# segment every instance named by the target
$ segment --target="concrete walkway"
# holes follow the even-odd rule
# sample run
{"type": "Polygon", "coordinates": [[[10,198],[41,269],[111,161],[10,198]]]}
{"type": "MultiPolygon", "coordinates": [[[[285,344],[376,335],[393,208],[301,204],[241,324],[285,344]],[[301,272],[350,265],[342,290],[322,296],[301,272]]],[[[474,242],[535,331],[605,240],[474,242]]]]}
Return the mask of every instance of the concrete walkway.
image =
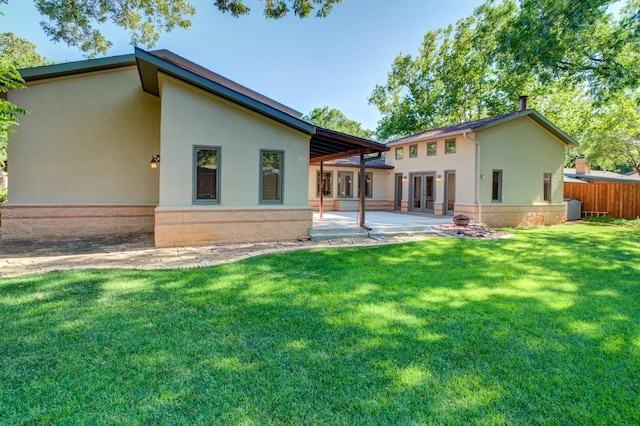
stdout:
{"type": "Polygon", "coordinates": [[[152,234],[141,235],[66,239],[62,240],[4,240],[0,242],[0,278],[9,277],[32,273],[42,273],[56,270],[121,268],[134,269],[174,269],[213,266],[265,254],[316,248],[366,246],[422,240],[437,233],[439,224],[451,224],[451,217],[439,217],[388,212],[366,212],[366,222],[375,238],[369,238],[369,234],[358,226],[358,212],[327,212],[321,220],[316,212],[313,221],[312,239],[230,244],[211,244],[193,247],[155,248],[152,234]],[[322,234],[319,238],[313,238],[313,232],[322,234]]]}
{"type": "Polygon", "coordinates": [[[131,236],[79,238],[61,240],[5,240],[0,243],[0,278],[10,277],[34,273],[42,273],[57,270],[94,269],[112,269],[116,268],[139,269],[180,269],[211,266],[240,260],[259,255],[305,249],[339,247],[368,246],[422,240],[430,236],[417,234],[391,236],[381,241],[367,237],[357,238],[343,238],[318,241],[304,240],[295,240],[271,242],[206,245],[195,247],[165,248],[154,248],[152,234],[131,236]]]}

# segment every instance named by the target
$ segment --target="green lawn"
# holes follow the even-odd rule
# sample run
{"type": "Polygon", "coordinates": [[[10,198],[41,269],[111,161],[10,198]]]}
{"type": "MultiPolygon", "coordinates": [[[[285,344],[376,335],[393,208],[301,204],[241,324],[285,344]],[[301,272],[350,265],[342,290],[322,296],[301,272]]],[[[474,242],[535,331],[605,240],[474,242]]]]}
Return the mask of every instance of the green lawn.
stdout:
{"type": "Polygon", "coordinates": [[[600,225],[574,225],[556,227],[513,230],[515,237],[503,240],[440,238],[402,245],[308,251],[261,257],[219,267],[184,271],[93,271],[44,274],[0,281],[0,424],[81,424],[312,424],[607,424],[640,424],[640,231],[600,225]]]}

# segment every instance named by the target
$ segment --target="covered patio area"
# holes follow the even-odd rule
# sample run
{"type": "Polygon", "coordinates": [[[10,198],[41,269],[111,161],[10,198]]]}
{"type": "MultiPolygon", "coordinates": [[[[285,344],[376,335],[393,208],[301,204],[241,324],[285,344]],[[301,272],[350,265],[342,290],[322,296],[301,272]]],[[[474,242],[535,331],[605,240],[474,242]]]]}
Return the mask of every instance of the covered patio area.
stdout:
{"type": "Polygon", "coordinates": [[[368,231],[359,225],[359,211],[335,211],[333,212],[325,212],[321,219],[319,213],[314,213],[313,220],[313,227],[309,234],[313,240],[347,237],[377,236],[392,235],[436,233],[440,224],[452,224],[452,216],[437,216],[426,214],[412,214],[396,212],[378,211],[366,211],[366,226],[372,230],[368,231]]]}

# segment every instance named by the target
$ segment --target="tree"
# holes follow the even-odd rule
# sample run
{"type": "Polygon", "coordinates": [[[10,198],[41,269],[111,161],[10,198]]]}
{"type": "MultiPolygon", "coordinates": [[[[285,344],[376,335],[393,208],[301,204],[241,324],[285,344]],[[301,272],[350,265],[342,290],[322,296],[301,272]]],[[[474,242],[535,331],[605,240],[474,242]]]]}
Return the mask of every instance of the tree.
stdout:
{"type": "Polygon", "coordinates": [[[513,3],[505,2],[480,19],[474,16],[459,20],[456,25],[430,32],[426,34],[415,58],[410,55],[398,55],[393,63],[385,85],[377,85],[369,99],[383,114],[376,131],[382,139],[396,138],[430,128],[439,127],[512,111],[520,95],[531,93],[536,86],[536,80],[531,73],[512,74],[508,69],[495,67],[495,58],[491,53],[496,44],[495,33],[515,12],[513,3]]]}
{"type": "Polygon", "coordinates": [[[373,138],[374,131],[362,128],[361,123],[347,118],[340,110],[326,106],[319,108],[315,108],[307,115],[302,118],[318,126],[355,136],[367,139],[373,138]]]}
{"type": "Polygon", "coordinates": [[[611,170],[615,170],[628,165],[640,174],[640,93],[636,92],[635,96],[623,93],[619,93],[596,111],[582,139],[581,152],[597,167],[611,170]]]}
{"type": "MultiPolygon", "coordinates": [[[[6,167],[8,134],[12,131],[11,126],[18,124],[18,116],[27,112],[1,97],[0,95],[0,168],[4,169],[6,167]]],[[[0,58],[0,94],[5,93],[11,89],[18,90],[24,88],[24,82],[15,66],[5,58],[0,58]]]]}
{"type": "MultiPolygon", "coordinates": [[[[187,29],[192,25],[189,18],[195,15],[196,9],[188,0],[34,0],[37,10],[49,20],[41,23],[43,31],[55,41],[62,41],[72,46],[76,46],[91,57],[108,52],[111,42],[105,38],[98,27],[108,21],[128,31],[132,44],[154,47],[162,32],[169,32],[177,27],[187,29]]],[[[335,5],[343,0],[261,0],[264,5],[264,14],[266,18],[277,19],[292,13],[301,18],[308,17],[315,9],[317,17],[326,17],[335,5]]],[[[241,0],[215,0],[214,5],[219,11],[228,13],[236,17],[248,14],[252,10],[241,0]]],[[[7,3],[7,0],[0,0],[0,3],[7,3]]]]}
{"type": "MultiPolygon", "coordinates": [[[[610,6],[623,4],[621,0],[520,0],[518,10],[498,32],[495,55],[513,54],[520,60],[502,66],[511,66],[515,73],[532,70],[546,82],[561,77],[568,78],[577,83],[586,82],[592,93],[605,100],[609,94],[628,88],[636,88],[640,82],[640,0],[628,0],[618,19],[608,12],[610,6]]],[[[476,15],[482,15],[494,6],[495,0],[490,0],[477,10],[476,15]]]]}
{"type": "Polygon", "coordinates": [[[0,58],[7,58],[17,69],[46,65],[52,63],[37,52],[37,47],[33,43],[26,39],[18,37],[13,32],[6,32],[4,33],[0,33],[0,58]]]}
{"type": "MultiPolygon", "coordinates": [[[[11,89],[16,90],[25,89],[24,83],[18,71],[19,68],[32,67],[50,63],[37,52],[35,45],[27,40],[16,36],[10,32],[0,34],[0,93],[5,93],[11,89]]],[[[15,105],[0,97],[0,168],[6,168],[8,135],[15,130],[10,127],[18,125],[19,115],[27,114],[25,110],[15,105]]]]}

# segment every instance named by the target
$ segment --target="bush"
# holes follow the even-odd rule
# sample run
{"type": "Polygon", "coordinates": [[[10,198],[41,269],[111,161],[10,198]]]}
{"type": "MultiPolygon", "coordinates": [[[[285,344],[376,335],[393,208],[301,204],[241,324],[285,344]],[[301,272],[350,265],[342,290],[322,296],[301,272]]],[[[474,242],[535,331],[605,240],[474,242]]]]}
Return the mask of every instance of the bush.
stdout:
{"type": "Polygon", "coordinates": [[[632,219],[622,219],[613,217],[605,216],[595,217],[585,218],[584,220],[588,222],[605,223],[624,227],[636,229],[640,229],[640,218],[632,219]]]}
{"type": "Polygon", "coordinates": [[[6,202],[8,197],[8,193],[7,189],[0,189],[0,203],[2,203],[6,202]]]}

